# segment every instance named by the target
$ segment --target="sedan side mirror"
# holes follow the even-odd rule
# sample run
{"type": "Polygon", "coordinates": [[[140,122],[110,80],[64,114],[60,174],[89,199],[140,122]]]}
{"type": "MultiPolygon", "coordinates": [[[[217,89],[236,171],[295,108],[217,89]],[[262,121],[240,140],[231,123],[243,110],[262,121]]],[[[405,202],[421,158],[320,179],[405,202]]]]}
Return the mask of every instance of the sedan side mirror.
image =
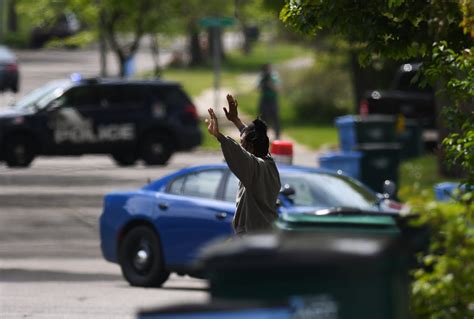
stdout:
{"type": "Polygon", "coordinates": [[[295,194],[295,192],[294,188],[289,185],[290,184],[286,184],[281,188],[280,192],[283,196],[287,197],[291,196],[295,194]]]}
{"type": "Polygon", "coordinates": [[[392,199],[396,199],[397,197],[397,188],[396,183],[390,180],[385,180],[383,186],[383,194],[384,198],[392,199]]]}

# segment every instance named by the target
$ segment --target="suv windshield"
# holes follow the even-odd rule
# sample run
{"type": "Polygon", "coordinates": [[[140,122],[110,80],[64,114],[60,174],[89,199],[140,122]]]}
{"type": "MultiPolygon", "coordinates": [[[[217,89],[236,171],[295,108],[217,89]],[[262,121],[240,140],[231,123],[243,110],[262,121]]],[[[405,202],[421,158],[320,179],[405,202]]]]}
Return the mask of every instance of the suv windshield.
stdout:
{"type": "Polygon", "coordinates": [[[291,197],[295,206],[330,207],[352,207],[362,209],[373,209],[378,200],[376,195],[362,185],[355,182],[348,177],[323,173],[312,173],[308,172],[298,173],[290,173],[282,174],[281,179],[282,185],[289,184],[296,192],[291,197]]]}
{"type": "Polygon", "coordinates": [[[15,103],[14,107],[20,109],[24,109],[32,107],[36,107],[38,109],[42,109],[48,105],[52,101],[58,97],[67,89],[73,85],[72,81],[66,80],[57,80],[48,83],[41,87],[32,91],[23,97],[15,103]]]}
{"type": "Polygon", "coordinates": [[[14,54],[8,49],[6,47],[2,46],[0,46],[0,62],[8,63],[10,62],[14,62],[15,58],[14,54]]]}

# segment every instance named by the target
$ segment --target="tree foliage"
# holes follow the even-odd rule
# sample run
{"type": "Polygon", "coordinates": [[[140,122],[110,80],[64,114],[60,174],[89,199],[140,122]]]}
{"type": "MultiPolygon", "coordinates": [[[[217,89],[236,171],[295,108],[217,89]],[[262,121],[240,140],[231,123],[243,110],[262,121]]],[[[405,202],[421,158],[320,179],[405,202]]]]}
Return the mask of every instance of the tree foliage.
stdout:
{"type": "Polygon", "coordinates": [[[365,49],[362,60],[369,58],[369,54],[381,55],[389,58],[398,59],[425,57],[429,55],[433,42],[445,40],[454,51],[466,47],[471,41],[459,26],[463,14],[457,1],[431,0],[348,1],[323,1],[307,0],[295,1],[287,1],[287,4],[281,12],[280,17],[286,23],[304,33],[316,34],[323,29],[329,29],[334,33],[344,35],[349,41],[363,45],[365,49]]]}
{"type": "Polygon", "coordinates": [[[168,1],[160,0],[123,0],[119,1],[109,0],[94,1],[84,0],[18,0],[18,7],[20,12],[36,25],[52,25],[60,14],[67,12],[74,12],[83,25],[94,32],[96,36],[101,33],[105,36],[108,44],[117,57],[121,76],[124,74],[124,67],[125,61],[134,55],[139,47],[142,37],[146,34],[167,30],[172,18],[178,16],[172,14],[173,7],[168,1]]]}
{"type": "Polygon", "coordinates": [[[428,203],[425,198],[416,198],[412,205],[422,217],[421,222],[429,225],[432,231],[431,245],[426,254],[420,256],[422,267],[415,271],[412,303],[415,316],[421,318],[470,318],[474,317],[474,232],[473,196],[474,172],[474,2],[470,0],[399,0],[377,1],[288,0],[279,17],[286,23],[304,33],[316,35],[322,30],[329,30],[346,38],[351,44],[362,48],[359,60],[363,63],[379,57],[400,60],[415,59],[423,62],[422,79],[438,88],[437,94],[447,97],[442,106],[442,117],[452,132],[444,139],[443,144],[447,159],[451,164],[459,163],[467,173],[464,183],[466,194],[457,196],[458,204],[443,205],[428,203]]]}

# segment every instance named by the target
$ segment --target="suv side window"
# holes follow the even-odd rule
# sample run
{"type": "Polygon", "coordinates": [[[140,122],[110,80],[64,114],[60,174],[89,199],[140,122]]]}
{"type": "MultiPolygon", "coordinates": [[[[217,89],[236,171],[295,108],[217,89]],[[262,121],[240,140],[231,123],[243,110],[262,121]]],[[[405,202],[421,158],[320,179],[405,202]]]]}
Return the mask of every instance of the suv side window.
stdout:
{"type": "Polygon", "coordinates": [[[161,101],[166,105],[167,111],[172,113],[179,112],[185,109],[185,107],[191,103],[189,99],[185,93],[178,87],[174,86],[170,86],[168,87],[152,87],[151,89],[153,93],[154,99],[161,101]]]}
{"type": "Polygon", "coordinates": [[[133,85],[105,85],[101,87],[102,102],[102,106],[105,107],[118,108],[116,109],[142,108],[146,106],[147,94],[145,86],[133,85]]]}
{"type": "Polygon", "coordinates": [[[96,108],[100,106],[99,90],[97,86],[78,86],[70,89],[64,94],[65,98],[64,105],[68,107],[73,107],[78,109],[87,108],[96,108]]]}

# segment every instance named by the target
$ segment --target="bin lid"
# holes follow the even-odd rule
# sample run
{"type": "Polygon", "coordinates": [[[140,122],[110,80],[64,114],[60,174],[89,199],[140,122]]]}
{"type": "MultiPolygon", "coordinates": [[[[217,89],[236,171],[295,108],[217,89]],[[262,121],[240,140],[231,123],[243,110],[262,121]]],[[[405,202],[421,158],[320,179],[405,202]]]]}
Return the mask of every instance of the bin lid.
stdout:
{"type": "Polygon", "coordinates": [[[389,228],[394,229],[396,234],[398,234],[397,224],[394,218],[398,216],[398,213],[386,212],[388,213],[376,211],[372,212],[362,211],[358,209],[350,208],[336,208],[332,209],[326,209],[310,212],[297,214],[293,213],[283,213],[280,217],[277,223],[277,227],[281,229],[286,229],[290,228],[294,230],[301,229],[310,229],[320,225],[331,224],[352,225],[355,227],[371,226],[372,227],[389,228]]]}
{"type": "Polygon", "coordinates": [[[340,126],[352,124],[358,120],[358,116],[354,115],[344,115],[346,116],[342,116],[335,118],[335,122],[336,126],[340,126]]]}
{"type": "Polygon", "coordinates": [[[374,114],[372,115],[367,115],[359,116],[358,121],[361,122],[371,122],[390,123],[395,123],[396,117],[392,115],[374,114]]]}
{"type": "Polygon", "coordinates": [[[460,185],[460,183],[454,182],[440,182],[442,183],[435,184],[434,188],[436,189],[445,190],[447,189],[452,190],[459,187],[460,185]]]}
{"type": "Polygon", "coordinates": [[[381,150],[397,151],[401,149],[401,147],[400,143],[360,143],[362,144],[357,144],[355,148],[358,151],[383,151],[381,150]]]}
{"type": "Polygon", "coordinates": [[[281,269],[310,268],[327,268],[338,267],[339,269],[358,270],[366,271],[373,268],[376,262],[388,257],[399,251],[400,246],[400,236],[383,236],[371,234],[357,234],[337,232],[312,232],[298,233],[282,232],[251,235],[247,235],[229,242],[215,243],[204,248],[198,260],[198,267],[208,272],[219,271],[281,269]]]}
{"type": "Polygon", "coordinates": [[[356,122],[375,123],[377,122],[382,123],[387,123],[394,124],[396,119],[396,117],[392,115],[374,114],[372,115],[362,115],[364,116],[356,115],[347,115],[335,118],[335,122],[336,126],[343,126],[352,124],[356,122]]]}
{"type": "Polygon", "coordinates": [[[176,319],[183,318],[207,318],[205,319],[224,318],[290,318],[290,309],[288,303],[270,303],[262,301],[218,300],[212,300],[206,304],[188,303],[158,307],[153,309],[141,310],[137,315],[138,318],[172,318],[176,319]]]}
{"type": "Polygon", "coordinates": [[[319,161],[326,161],[335,160],[354,159],[358,159],[362,157],[362,153],[355,151],[351,151],[349,152],[329,152],[319,156],[319,161]]]}

